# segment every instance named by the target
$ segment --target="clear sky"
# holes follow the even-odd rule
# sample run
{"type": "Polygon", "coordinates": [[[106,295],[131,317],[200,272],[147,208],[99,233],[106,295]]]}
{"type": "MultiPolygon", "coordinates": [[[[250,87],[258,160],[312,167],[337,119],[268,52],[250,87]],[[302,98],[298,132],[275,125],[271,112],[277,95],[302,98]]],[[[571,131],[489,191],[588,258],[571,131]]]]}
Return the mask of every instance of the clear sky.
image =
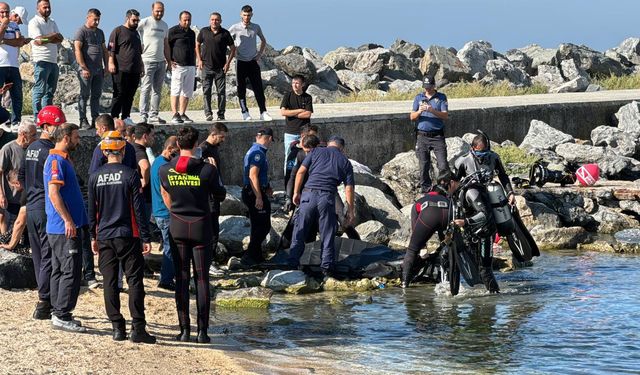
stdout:
{"type": "MultiPolygon", "coordinates": [[[[640,35],[640,0],[533,0],[451,0],[429,1],[401,0],[260,0],[251,2],[234,0],[207,1],[203,0],[167,0],[164,20],[171,26],[177,24],[178,13],[185,8],[194,14],[193,23],[198,26],[208,26],[208,15],[213,11],[221,12],[224,27],[239,21],[240,8],[247,3],[254,7],[254,22],[260,24],[269,43],[278,50],[292,44],[312,48],[323,54],[340,46],[356,46],[371,42],[387,47],[398,37],[427,47],[433,44],[460,49],[466,41],[482,39],[491,42],[496,50],[501,52],[534,43],[547,47],[556,47],[563,42],[584,44],[600,51],[616,46],[627,37],[640,35]]],[[[91,7],[99,8],[103,14],[101,25],[107,36],[115,26],[122,23],[126,9],[136,8],[144,18],[150,14],[151,0],[52,0],[53,16],[65,37],[70,37],[84,21],[86,10],[91,7]]],[[[35,0],[10,2],[10,6],[23,5],[28,9],[30,19],[35,13],[35,0]]]]}

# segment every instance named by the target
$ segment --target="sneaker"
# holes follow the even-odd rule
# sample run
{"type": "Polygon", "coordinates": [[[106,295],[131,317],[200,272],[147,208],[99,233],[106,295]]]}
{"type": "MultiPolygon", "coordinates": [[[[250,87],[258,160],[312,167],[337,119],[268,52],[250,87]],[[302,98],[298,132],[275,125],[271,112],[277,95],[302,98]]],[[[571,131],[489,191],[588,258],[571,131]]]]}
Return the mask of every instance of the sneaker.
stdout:
{"type": "Polygon", "coordinates": [[[143,329],[139,331],[134,329],[131,330],[130,337],[130,341],[134,343],[138,343],[155,344],[156,342],[156,337],[151,335],[143,328],[143,329]]]}
{"type": "Polygon", "coordinates": [[[252,119],[252,118],[249,113],[248,111],[246,112],[242,112],[242,117],[244,121],[251,121],[252,119]]]}
{"type": "Polygon", "coordinates": [[[87,329],[74,323],[72,320],[63,320],[54,315],[51,319],[51,322],[54,329],[62,330],[72,332],[79,333],[83,333],[87,332],[87,329]]]}
{"type": "Polygon", "coordinates": [[[174,291],[176,290],[176,286],[174,282],[170,282],[168,283],[159,283],[157,286],[158,288],[170,291],[174,291]]]}
{"type": "Polygon", "coordinates": [[[163,125],[167,123],[166,120],[165,120],[158,116],[151,116],[148,121],[148,123],[154,124],[163,125]]]}
{"type": "Polygon", "coordinates": [[[39,301],[36,306],[36,308],[33,314],[33,318],[37,320],[50,320],[52,316],[51,311],[52,307],[49,301],[39,301]]]}
{"type": "Polygon", "coordinates": [[[145,113],[144,115],[141,115],[141,122],[144,123],[148,123],[148,117],[145,113]]]}
{"type": "Polygon", "coordinates": [[[269,113],[265,111],[260,114],[260,119],[263,121],[272,121],[273,119],[269,114],[269,113]]]}
{"type": "Polygon", "coordinates": [[[11,124],[11,132],[16,133],[17,133],[19,129],[20,123],[16,122],[15,122],[11,124]]]}
{"type": "Polygon", "coordinates": [[[87,281],[87,285],[89,289],[95,289],[100,287],[100,283],[95,279],[92,279],[87,281]]]}
{"type": "Polygon", "coordinates": [[[128,117],[122,121],[126,124],[124,125],[130,126],[134,126],[137,124],[129,117],[128,117]]]}
{"type": "Polygon", "coordinates": [[[182,124],[184,122],[181,116],[177,113],[176,112],[172,118],[171,123],[174,124],[182,124]]]}
{"type": "Polygon", "coordinates": [[[207,114],[209,115],[206,115],[205,120],[208,121],[213,121],[213,116],[211,114],[207,114]]]}
{"type": "Polygon", "coordinates": [[[181,118],[184,124],[185,123],[193,123],[193,122],[186,114],[182,114],[181,117],[181,118]]]}
{"type": "Polygon", "coordinates": [[[209,276],[216,278],[221,278],[225,276],[226,275],[225,271],[220,268],[215,264],[212,264],[209,269],[209,276]]]}
{"type": "MultiPolygon", "coordinates": [[[[0,129],[1,129],[6,132],[11,132],[11,124],[9,123],[2,123],[4,124],[0,124],[0,129]]],[[[36,121],[35,119],[36,123],[37,123],[37,118],[36,121]]]]}
{"type": "Polygon", "coordinates": [[[90,123],[86,120],[88,119],[82,119],[81,121],[80,119],[79,128],[82,129],[88,129],[90,127],[90,123]]]}
{"type": "Polygon", "coordinates": [[[225,121],[225,116],[223,115],[218,115],[217,117],[217,121],[225,121]]]}

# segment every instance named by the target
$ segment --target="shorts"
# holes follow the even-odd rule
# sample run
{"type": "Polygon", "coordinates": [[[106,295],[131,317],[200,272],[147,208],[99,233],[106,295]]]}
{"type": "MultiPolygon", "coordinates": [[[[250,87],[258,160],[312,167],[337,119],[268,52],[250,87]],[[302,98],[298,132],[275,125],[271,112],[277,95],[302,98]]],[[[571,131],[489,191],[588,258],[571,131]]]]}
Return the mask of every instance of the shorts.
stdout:
{"type": "Polygon", "coordinates": [[[195,84],[196,66],[178,66],[172,68],[170,95],[174,97],[177,96],[182,96],[188,98],[192,98],[195,84]]]}

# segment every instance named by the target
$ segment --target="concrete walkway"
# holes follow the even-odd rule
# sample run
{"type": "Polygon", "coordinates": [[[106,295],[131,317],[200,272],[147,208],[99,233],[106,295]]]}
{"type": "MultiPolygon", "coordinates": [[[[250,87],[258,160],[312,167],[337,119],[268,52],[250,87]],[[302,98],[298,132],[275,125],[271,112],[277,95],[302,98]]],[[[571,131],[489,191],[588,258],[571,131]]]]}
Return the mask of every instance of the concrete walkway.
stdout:
{"type": "MultiPolygon", "coordinates": [[[[511,107],[535,105],[600,102],[640,100],[640,90],[616,90],[585,93],[573,93],[526,95],[503,97],[489,97],[454,99],[449,100],[450,113],[459,110],[492,108],[499,107],[511,107]]],[[[314,119],[327,119],[339,117],[348,117],[368,115],[386,115],[407,116],[411,109],[412,101],[379,101],[373,102],[318,104],[314,105],[314,119]]],[[[243,123],[239,109],[227,109],[226,118],[228,123],[243,123]]],[[[187,115],[196,123],[202,124],[206,123],[203,111],[187,111],[187,115]]],[[[249,99],[250,111],[255,123],[260,123],[258,110],[253,99],[249,99]]],[[[275,120],[282,120],[278,107],[268,107],[268,111],[275,120]]],[[[77,112],[67,113],[68,120],[77,123],[78,117],[77,112]]],[[[172,116],[170,112],[163,112],[160,116],[169,122],[172,116]]],[[[140,119],[137,112],[132,115],[135,122],[140,119]]]]}

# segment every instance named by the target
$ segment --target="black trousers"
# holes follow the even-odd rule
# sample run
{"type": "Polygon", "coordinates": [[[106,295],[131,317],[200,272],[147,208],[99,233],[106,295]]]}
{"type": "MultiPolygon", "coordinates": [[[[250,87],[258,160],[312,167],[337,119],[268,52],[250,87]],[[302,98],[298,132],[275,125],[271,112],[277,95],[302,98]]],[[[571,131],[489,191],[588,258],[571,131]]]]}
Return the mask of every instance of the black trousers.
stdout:
{"type": "Polygon", "coordinates": [[[441,234],[448,224],[448,209],[433,207],[428,207],[417,213],[415,204],[412,213],[412,231],[409,244],[403,260],[403,280],[407,280],[417,269],[420,264],[416,262],[420,252],[434,233],[439,232],[441,234]]]}
{"type": "Polygon", "coordinates": [[[119,271],[121,266],[126,277],[129,290],[129,309],[132,319],[133,326],[136,331],[140,331],[145,328],[146,324],[144,309],[144,302],[145,294],[143,281],[144,273],[144,261],[140,239],[131,237],[120,237],[111,239],[98,241],[99,255],[98,263],[100,271],[103,275],[104,297],[106,312],[109,319],[114,325],[123,326],[125,321],[120,311],[120,292],[118,287],[119,271]]]}
{"type": "Polygon", "coordinates": [[[249,79],[252,88],[261,113],[266,111],[266,102],[259,65],[257,61],[253,60],[247,62],[238,60],[237,63],[237,94],[242,112],[247,112],[248,110],[246,103],[246,80],[249,79]]]}
{"type": "Polygon", "coordinates": [[[250,187],[245,187],[242,191],[242,200],[248,208],[251,227],[250,234],[250,240],[247,251],[247,255],[251,257],[257,262],[261,262],[264,258],[262,254],[262,242],[265,240],[271,229],[271,222],[270,218],[271,210],[271,203],[263,191],[263,208],[259,211],[255,206],[256,197],[255,195],[250,187]]]}
{"type": "Polygon", "coordinates": [[[83,269],[82,280],[86,281],[93,280],[96,278],[95,272],[94,255],[91,249],[91,242],[88,225],[81,228],[83,232],[82,247],[82,255],[83,269]]]}
{"type": "Polygon", "coordinates": [[[211,216],[203,217],[195,217],[179,216],[172,213],[170,220],[170,228],[171,236],[174,242],[172,249],[173,260],[176,272],[176,287],[175,298],[180,328],[186,328],[190,326],[189,304],[189,286],[191,275],[191,265],[193,268],[196,290],[197,322],[198,330],[205,330],[209,327],[210,307],[209,269],[213,256],[211,228],[212,230],[211,216]]]}
{"type": "Polygon", "coordinates": [[[38,293],[40,301],[50,301],[50,283],[52,268],[51,260],[53,256],[46,231],[46,222],[47,220],[45,211],[33,210],[29,210],[27,217],[27,229],[31,248],[35,274],[38,287],[38,293]]]}
{"type": "Polygon", "coordinates": [[[435,154],[439,171],[441,172],[449,169],[447,159],[447,149],[444,135],[428,136],[418,132],[416,143],[416,155],[418,159],[421,173],[421,179],[420,183],[422,192],[426,192],[431,188],[432,182],[430,175],[431,159],[431,151],[433,150],[435,154]]]}
{"type": "Polygon", "coordinates": [[[82,231],[78,229],[76,238],[67,238],[63,235],[49,234],[48,237],[52,250],[52,260],[51,258],[52,269],[50,286],[51,290],[50,293],[52,309],[52,314],[62,320],[70,320],[78,299],[80,287],[82,267],[82,231]]]}
{"type": "Polygon", "coordinates": [[[119,117],[123,119],[130,117],[133,100],[141,79],[140,73],[133,73],[118,71],[118,73],[112,75],[113,81],[113,98],[111,112],[111,116],[115,118],[119,117]]]}
{"type": "Polygon", "coordinates": [[[215,85],[217,94],[217,109],[218,107],[217,116],[224,116],[226,105],[226,75],[222,68],[218,69],[211,69],[204,67],[201,73],[202,86],[204,98],[204,112],[206,116],[212,115],[211,100],[212,102],[212,88],[215,81],[215,85]]]}

